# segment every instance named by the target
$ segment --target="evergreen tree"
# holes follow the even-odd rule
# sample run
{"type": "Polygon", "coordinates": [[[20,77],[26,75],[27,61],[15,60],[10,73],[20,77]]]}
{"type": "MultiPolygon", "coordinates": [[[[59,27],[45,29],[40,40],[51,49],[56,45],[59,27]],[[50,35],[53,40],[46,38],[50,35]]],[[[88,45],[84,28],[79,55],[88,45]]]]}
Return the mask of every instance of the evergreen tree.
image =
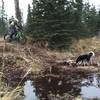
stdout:
{"type": "Polygon", "coordinates": [[[37,0],[39,1],[33,0],[33,7],[31,11],[30,6],[28,8],[28,14],[27,25],[29,30],[27,31],[30,32],[33,36],[34,40],[47,40],[49,44],[49,48],[50,47],[54,49],[61,49],[66,48],[68,49],[71,44],[73,40],[73,39],[77,39],[77,41],[79,37],[85,37],[94,35],[96,30],[97,30],[97,26],[99,26],[98,19],[99,21],[99,18],[97,14],[97,12],[94,6],[90,6],[89,3],[83,4],[83,0],[47,0],[37,0]]]}
{"type": "Polygon", "coordinates": [[[28,5],[28,12],[27,19],[26,32],[28,33],[32,33],[32,13],[30,5],[28,5]]]}
{"type": "Polygon", "coordinates": [[[90,6],[89,2],[88,4],[87,2],[86,4],[84,4],[83,12],[82,15],[83,13],[82,20],[84,24],[84,30],[86,34],[83,35],[87,36],[85,35],[90,36],[95,35],[96,29],[97,31],[97,23],[98,21],[97,12],[95,8],[95,6],[90,6]]]}
{"type": "Polygon", "coordinates": [[[98,31],[100,35],[100,8],[99,11],[97,13],[97,21],[96,32],[98,35],[98,31]]]}
{"type": "MultiPolygon", "coordinates": [[[[32,33],[33,31],[33,36],[35,39],[39,38],[46,39],[50,42],[52,38],[57,36],[57,37],[62,35],[63,36],[62,40],[64,38],[68,38],[66,42],[66,44],[69,40],[70,42],[69,35],[70,37],[74,36],[70,33],[74,33],[75,30],[77,30],[75,26],[76,26],[76,21],[75,17],[74,6],[70,4],[72,3],[70,1],[62,0],[40,0],[36,2],[36,5],[32,12],[32,24],[33,28],[32,33]]],[[[60,46],[64,46],[65,43],[61,42],[60,46]]],[[[75,35],[77,35],[76,33],[75,35]]],[[[59,39],[58,40],[59,42],[59,39]]]]}
{"type": "Polygon", "coordinates": [[[0,9],[0,32],[2,36],[2,33],[6,31],[7,27],[6,28],[7,22],[7,15],[5,13],[4,5],[4,1],[2,0],[2,7],[0,9]]]}

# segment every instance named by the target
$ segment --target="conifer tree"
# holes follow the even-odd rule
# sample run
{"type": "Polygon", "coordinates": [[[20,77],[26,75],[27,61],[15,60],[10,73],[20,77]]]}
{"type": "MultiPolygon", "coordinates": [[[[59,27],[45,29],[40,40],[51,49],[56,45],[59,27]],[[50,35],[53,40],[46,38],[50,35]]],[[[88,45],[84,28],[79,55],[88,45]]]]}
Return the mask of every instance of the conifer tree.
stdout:
{"type": "Polygon", "coordinates": [[[7,26],[6,28],[7,22],[7,15],[5,13],[4,5],[4,1],[2,0],[2,5],[0,11],[0,31],[1,35],[3,35],[2,32],[3,34],[5,30],[6,32],[7,26]]]}
{"type": "Polygon", "coordinates": [[[28,12],[27,19],[26,32],[28,33],[32,33],[32,13],[31,8],[29,3],[28,6],[28,12]]]}
{"type": "Polygon", "coordinates": [[[33,6],[31,10],[30,9],[30,5],[28,8],[28,16],[27,20],[28,32],[30,32],[33,36],[34,40],[43,39],[48,41],[49,45],[49,47],[56,49],[66,49],[64,48],[68,49],[71,44],[73,40],[73,39],[77,39],[77,41],[79,37],[86,37],[90,36],[95,35],[95,31],[97,30],[97,26],[99,26],[98,19],[99,21],[99,15],[97,15],[97,12],[94,6],[90,6],[89,3],[83,4],[83,0],[47,0],[33,0],[33,6]]]}

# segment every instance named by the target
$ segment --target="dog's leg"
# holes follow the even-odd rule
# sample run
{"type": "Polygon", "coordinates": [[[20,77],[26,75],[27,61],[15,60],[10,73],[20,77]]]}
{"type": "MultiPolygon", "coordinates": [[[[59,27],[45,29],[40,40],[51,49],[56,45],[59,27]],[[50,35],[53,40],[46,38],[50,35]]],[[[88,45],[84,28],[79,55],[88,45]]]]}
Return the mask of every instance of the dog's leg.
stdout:
{"type": "Polygon", "coordinates": [[[86,66],[89,66],[89,61],[87,59],[85,62],[86,66]]]}
{"type": "Polygon", "coordinates": [[[82,66],[84,66],[84,60],[82,60],[81,63],[82,66]]]}
{"type": "Polygon", "coordinates": [[[86,61],[84,59],[83,65],[86,66],[86,61]]]}
{"type": "Polygon", "coordinates": [[[90,59],[90,63],[92,66],[93,62],[94,64],[95,58],[93,55],[90,59]]]}

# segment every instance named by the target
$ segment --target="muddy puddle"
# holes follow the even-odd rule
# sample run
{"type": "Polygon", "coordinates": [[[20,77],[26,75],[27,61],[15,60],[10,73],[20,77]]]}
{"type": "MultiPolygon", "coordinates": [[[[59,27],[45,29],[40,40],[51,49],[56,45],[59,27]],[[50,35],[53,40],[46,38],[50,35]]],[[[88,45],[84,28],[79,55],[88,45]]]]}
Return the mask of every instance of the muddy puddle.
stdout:
{"type": "Polygon", "coordinates": [[[27,80],[25,83],[24,90],[24,96],[25,96],[24,100],[37,100],[37,97],[35,93],[35,88],[32,81],[31,80],[27,80]]]}
{"type": "Polygon", "coordinates": [[[82,99],[85,100],[89,98],[99,98],[100,100],[100,73],[70,73],[70,74],[58,76],[56,75],[47,75],[43,77],[42,76],[37,78],[33,81],[29,80],[25,82],[24,91],[25,99],[23,100],[72,100],[77,97],[80,96],[86,99],[82,99]]]}

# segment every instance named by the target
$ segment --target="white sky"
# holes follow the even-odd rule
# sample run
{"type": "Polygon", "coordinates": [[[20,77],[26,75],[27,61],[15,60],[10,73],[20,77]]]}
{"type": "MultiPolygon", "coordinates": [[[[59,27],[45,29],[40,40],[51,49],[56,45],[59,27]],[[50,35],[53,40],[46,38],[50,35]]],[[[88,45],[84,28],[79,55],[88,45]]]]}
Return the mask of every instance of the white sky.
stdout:
{"type": "MultiPolygon", "coordinates": [[[[10,17],[13,15],[14,17],[15,13],[14,2],[14,0],[4,0],[5,4],[5,8],[6,14],[7,14],[9,18],[10,17]]],[[[20,6],[20,8],[23,14],[24,22],[26,20],[27,16],[27,10],[28,4],[32,4],[32,0],[19,0],[20,6]]],[[[0,1],[0,6],[1,4],[1,0],[0,1]]]]}
{"type": "Polygon", "coordinates": [[[86,2],[90,1],[88,2],[91,4],[92,6],[92,4],[96,6],[97,9],[100,8],[100,0],[83,0],[86,2]]]}
{"type": "MultiPolygon", "coordinates": [[[[11,17],[13,15],[15,15],[14,0],[4,0],[5,4],[5,9],[8,16],[11,17]]],[[[27,7],[29,2],[31,5],[32,1],[33,0],[19,0],[20,4],[20,7],[23,13],[24,22],[26,20],[27,14],[27,7]]],[[[87,2],[89,1],[91,5],[92,4],[96,6],[96,8],[100,8],[99,4],[100,6],[100,0],[83,0],[87,2]]],[[[1,0],[0,1],[0,6],[1,4],[1,0]]]]}

